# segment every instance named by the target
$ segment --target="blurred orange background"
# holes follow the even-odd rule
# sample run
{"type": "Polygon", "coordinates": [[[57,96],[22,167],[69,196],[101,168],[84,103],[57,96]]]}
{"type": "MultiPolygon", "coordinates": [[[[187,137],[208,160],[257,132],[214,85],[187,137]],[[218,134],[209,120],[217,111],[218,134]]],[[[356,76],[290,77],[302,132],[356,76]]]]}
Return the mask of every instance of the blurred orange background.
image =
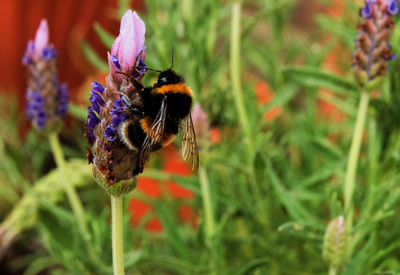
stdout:
{"type": "MultiPolygon", "coordinates": [[[[58,52],[58,59],[59,77],[61,82],[67,82],[72,98],[77,91],[77,87],[83,82],[86,77],[95,73],[95,69],[86,59],[81,49],[81,43],[83,39],[89,42],[101,57],[105,57],[107,50],[99,40],[92,26],[94,22],[98,22],[107,30],[114,34],[118,33],[119,26],[118,5],[118,0],[33,0],[2,0],[0,7],[0,36],[2,40],[0,54],[0,93],[14,93],[19,97],[20,108],[24,104],[25,80],[25,69],[21,62],[28,40],[33,39],[41,19],[46,18],[49,24],[50,34],[50,42],[54,44],[58,52]]],[[[137,10],[143,10],[143,0],[134,0],[130,8],[137,10]]]]}

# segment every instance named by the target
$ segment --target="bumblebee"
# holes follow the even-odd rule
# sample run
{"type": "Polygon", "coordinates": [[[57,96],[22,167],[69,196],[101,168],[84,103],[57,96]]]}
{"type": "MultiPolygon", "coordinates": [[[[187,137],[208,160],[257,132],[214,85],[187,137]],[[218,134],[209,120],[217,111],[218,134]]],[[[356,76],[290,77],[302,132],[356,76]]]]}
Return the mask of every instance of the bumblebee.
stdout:
{"type": "Polygon", "coordinates": [[[182,156],[194,173],[198,171],[199,157],[196,136],[190,112],[192,105],[192,90],[185,83],[184,78],[173,71],[172,68],[163,71],[153,70],[159,72],[158,79],[154,85],[149,87],[145,87],[133,78],[129,79],[139,92],[139,95],[141,104],[135,104],[126,95],[122,97],[128,107],[127,118],[119,127],[118,132],[120,138],[130,149],[138,152],[138,162],[134,175],[142,173],[144,166],[148,160],[151,152],[154,152],[168,145],[173,141],[180,130],[183,129],[182,150],[182,156]]]}

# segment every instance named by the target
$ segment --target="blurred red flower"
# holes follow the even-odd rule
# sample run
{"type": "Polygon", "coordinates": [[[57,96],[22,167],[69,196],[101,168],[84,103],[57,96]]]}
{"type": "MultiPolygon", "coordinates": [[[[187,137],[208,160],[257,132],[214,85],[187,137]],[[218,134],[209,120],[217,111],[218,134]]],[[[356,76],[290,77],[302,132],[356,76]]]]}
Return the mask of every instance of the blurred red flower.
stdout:
{"type": "MultiPolygon", "coordinates": [[[[163,161],[163,171],[176,175],[189,176],[191,172],[178,151],[172,144],[161,150],[161,154],[163,161]]],[[[151,215],[155,215],[152,206],[136,198],[130,200],[129,210],[131,213],[131,222],[132,226],[138,226],[145,215],[149,214],[151,215]]],[[[139,177],[137,190],[152,198],[162,198],[163,196],[162,190],[160,187],[163,183],[151,178],[139,177]]],[[[174,181],[170,180],[165,182],[166,190],[174,199],[181,200],[185,199],[185,201],[194,197],[193,192],[178,185],[174,181]]],[[[190,205],[184,204],[178,208],[177,213],[176,213],[180,220],[184,223],[190,224],[195,229],[197,225],[197,217],[190,205]]],[[[154,217],[146,223],[146,229],[150,232],[157,232],[162,231],[162,224],[158,217],[154,217]]]]}
{"type": "MultiPolygon", "coordinates": [[[[271,102],[271,100],[275,97],[275,93],[271,90],[267,82],[265,81],[259,81],[256,85],[255,90],[257,99],[260,104],[264,104],[265,105],[271,102]]],[[[281,106],[277,106],[272,108],[268,111],[264,113],[264,119],[267,121],[271,121],[273,120],[282,114],[282,110],[283,111],[281,106]]]]}
{"type": "MultiPolygon", "coordinates": [[[[324,69],[331,71],[337,74],[342,75],[343,73],[343,69],[340,65],[340,60],[346,60],[351,55],[338,43],[332,50],[325,58],[322,65],[324,69]]],[[[344,122],[346,119],[346,115],[339,109],[333,104],[325,100],[321,99],[318,102],[317,117],[329,122],[338,123],[344,122]]],[[[334,0],[334,3],[330,5],[326,8],[325,13],[332,17],[339,17],[343,15],[344,11],[344,0],[334,0]]],[[[335,93],[326,89],[321,89],[317,92],[321,95],[330,96],[334,97],[335,93]]],[[[330,35],[326,35],[323,40],[326,40],[326,44],[330,38],[330,35]]]]}
{"type": "Polygon", "coordinates": [[[217,143],[221,141],[221,135],[220,131],[218,127],[211,127],[210,132],[210,137],[211,143],[217,143]]]}

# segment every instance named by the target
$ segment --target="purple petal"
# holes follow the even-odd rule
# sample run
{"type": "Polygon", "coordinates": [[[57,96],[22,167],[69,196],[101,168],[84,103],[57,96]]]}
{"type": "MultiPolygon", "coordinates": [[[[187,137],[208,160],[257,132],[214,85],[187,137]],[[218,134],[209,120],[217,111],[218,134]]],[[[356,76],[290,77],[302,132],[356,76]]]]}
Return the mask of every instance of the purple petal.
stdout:
{"type": "Polygon", "coordinates": [[[96,114],[93,112],[92,108],[89,107],[88,109],[89,113],[88,111],[88,116],[87,125],[92,128],[94,129],[98,124],[100,121],[96,114]]]}
{"type": "Polygon", "coordinates": [[[125,117],[124,115],[119,115],[121,116],[113,116],[111,124],[112,127],[115,127],[119,125],[120,123],[124,121],[125,117]]]}
{"type": "Polygon", "coordinates": [[[115,141],[116,139],[117,138],[115,129],[109,125],[105,130],[105,134],[104,135],[107,140],[111,141],[115,141]]]}
{"type": "Polygon", "coordinates": [[[370,17],[372,14],[372,8],[370,2],[366,2],[365,7],[364,6],[361,10],[361,16],[365,18],[370,18],[370,17]]]}
{"type": "Polygon", "coordinates": [[[92,86],[92,90],[95,91],[100,92],[102,94],[104,90],[103,86],[98,82],[97,81],[93,81],[91,84],[92,86]]]}
{"type": "Polygon", "coordinates": [[[53,59],[57,57],[57,51],[53,48],[50,47],[46,47],[42,49],[41,54],[42,58],[45,60],[49,60],[53,59]]]}
{"type": "Polygon", "coordinates": [[[126,105],[124,101],[123,102],[123,98],[122,100],[121,98],[117,100],[113,103],[113,107],[120,109],[122,109],[126,107],[126,105]]]}
{"type": "Polygon", "coordinates": [[[89,99],[90,101],[93,105],[95,104],[99,104],[100,106],[104,106],[105,103],[103,99],[97,92],[91,91],[90,93],[91,95],[89,99]]]}
{"type": "Polygon", "coordinates": [[[389,14],[393,15],[397,14],[399,9],[398,6],[397,0],[390,0],[388,3],[388,10],[389,14]]]}
{"type": "Polygon", "coordinates": [[[110,74],[114,81],[117,82],[121,82],[123,77],[122,74],[118,73],[116,67],[112,61],[111,55],[108,51],[107,54],[108,62],[110,74]]]}
{"type": "Polygon", "coordinates": [[[33,64],[33,61],[31,57],[27,54],[26,53],[23,57],[22,62],[23,65],[29,65],[33,64]]]}
{"type": "Polygon", "coordinates": [[[111,59],[113,63],[118,70],[121,70],[121,67],[118,59],[115,55],[111,55],[111,59]]]}
{"type": "Polygon", "coordinates": [[[133,73],[133,77],[136,78],[140,77],[143,74],[147,71],[147,68],[145,62],[144,63],[143,59],[139,58],[139,59],[135,67],[135,69],[133,73]]]}

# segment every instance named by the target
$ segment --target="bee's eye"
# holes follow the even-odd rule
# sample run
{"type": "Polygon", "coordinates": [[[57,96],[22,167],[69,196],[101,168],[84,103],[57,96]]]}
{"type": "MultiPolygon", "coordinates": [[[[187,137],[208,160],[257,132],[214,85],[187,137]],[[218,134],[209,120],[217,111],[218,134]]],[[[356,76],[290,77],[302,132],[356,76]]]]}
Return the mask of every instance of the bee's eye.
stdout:
{"type": "Polygon", "coordinates": [[[162,77],[161,79],[160,77],[160,82],[167,83],[167,78],[166,77],[162,77]]]}

